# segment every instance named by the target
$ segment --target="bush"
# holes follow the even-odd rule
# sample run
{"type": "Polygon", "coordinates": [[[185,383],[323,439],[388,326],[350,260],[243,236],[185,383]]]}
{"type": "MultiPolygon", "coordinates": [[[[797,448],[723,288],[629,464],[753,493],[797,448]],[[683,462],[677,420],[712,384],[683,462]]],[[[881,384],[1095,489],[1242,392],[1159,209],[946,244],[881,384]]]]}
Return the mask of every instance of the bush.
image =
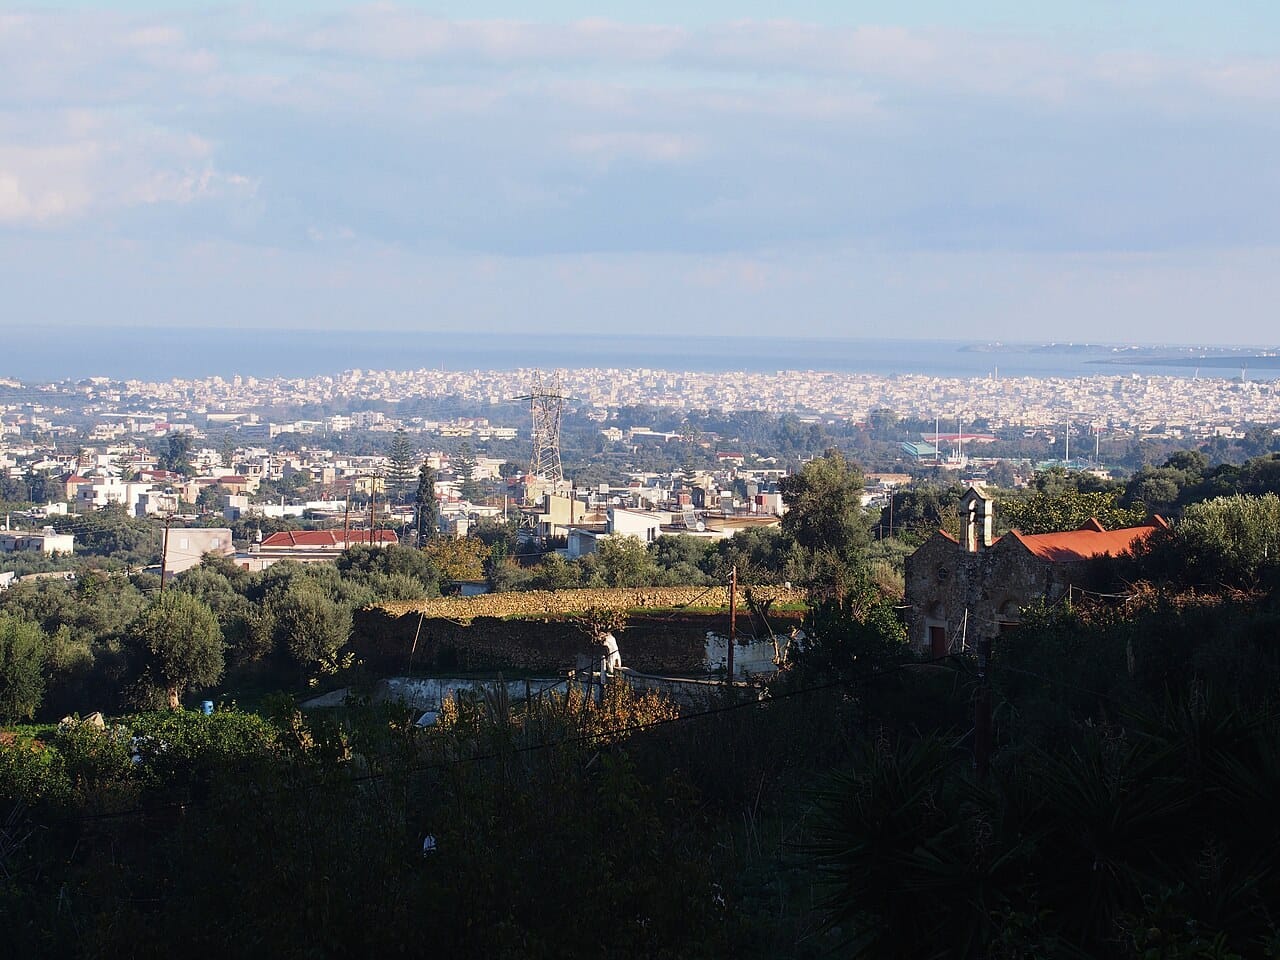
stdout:
{"type": "Polygon", "coordinates": [[[352,624],[350,611],[326,595],[319,587],[303,581],[292,585],[282,597],[272,603],[277,646],[286,651],[298,665],[305,668],[332,657],[349,638],[352,624]]]}
{"type": "Polygon", "coordinates": [[[1213,499],[1189,506],[1176,529],[1177,551],[1186,564],[1186,575],[1190,582],[1213,585],[1253,586],[1264,576],[1280,568],[1280,498],[1272,492],[1261,496],[1238,495],[1213,499]]]}

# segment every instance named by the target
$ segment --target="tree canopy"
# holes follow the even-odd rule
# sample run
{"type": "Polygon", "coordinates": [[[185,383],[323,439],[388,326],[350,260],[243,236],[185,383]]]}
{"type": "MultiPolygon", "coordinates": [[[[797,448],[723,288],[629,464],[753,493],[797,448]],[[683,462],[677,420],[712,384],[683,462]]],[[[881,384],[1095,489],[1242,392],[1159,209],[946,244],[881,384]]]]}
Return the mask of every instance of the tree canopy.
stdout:
{"type": "Polygon", "coordinates": [[[180,474],[185,475],[192,473],[192,466],[190,458],[192,446],[192,439],[188,433],[179,431],[170,431],[165,437],[165,442],[158,453],[158,462],[161,468],[180,474]]]}
{"type": "Polygon", "coordinates": [[[1280,569],[1280,498],[1272,492],[1261,496],[1237,495],[1213,499],[1190,505],[1176,528],[1172,542],[1181,579],[1192,584],[1211,587],[1221,585],[1249,587],[1280,569]]]}
{"type": "Polygon", "coordinates": [[[286,650],[298,667],[305,669],[333,657],[350,636],[352,622],[349,608],[330,597],[319,583],[305,579],[300,579],[289,584],[286,590],[271,602],[270,607],[274,622],[277,648],[286,650]]]}
{"type": "Polygon", "coordinates": [[[385,480],[385,487],[388,497],[402,503],[407,497],[414,478],[413,464],[415,456],[412,444],[405,430],[401,427],[393,434],[388,451],[388,465],[385,480]]]}
{"type": "Polygon", "coordinates": [[[0,612],[0,719],[30,719],[39,707],[44,695],[44,680],[43,671],[47,649],[47,639],[37,623],[0,612]]]}
{"type": "Polygon", "coordinates": [[[1147,520],[1147,511],[1142,506],[1126,507],[1120,505],[1118,492],[1074,492],[1064,491],[1057,494],[1037,493],[1025,498],[1011,497],[1000,500],[997,515],[1002,524],[1023,534],[1040,534],[1076,530],[1092,518],[1096,518],[1108,530],[1141,525],[1147,520]]]}
{"type": "Polygon", "coordinates": [[[163,689],[170,709],[178,709],[185,688],[211,686],[221,678],[224,667],[224,644],[218,620],[207,604],[186,592],[171,590],[159,595],[129,626],[128,632],[143,658],[144,668],[143,683],[163,689]]]}
{"type": "Polygon", "coordinates": [[[419,466],[417,485],[414,499],[415,511],[415,529],[418,547],[434,536],[438,532],[439,510],[435,495],[434,472],[425,460],[419,466]]]}
{"type": "Polygon", "coordinates": [[[861,504],[864,481],[860,467],[848,461],[838,450],[828,450],[825,454],[806,463],[799,472],[781,480],[780,488],[787,510],[782,521],[783,531],[809,552],[820,567],[846,568],[856,561],[858,551],[869,542],[868,520],[861,504]]]}

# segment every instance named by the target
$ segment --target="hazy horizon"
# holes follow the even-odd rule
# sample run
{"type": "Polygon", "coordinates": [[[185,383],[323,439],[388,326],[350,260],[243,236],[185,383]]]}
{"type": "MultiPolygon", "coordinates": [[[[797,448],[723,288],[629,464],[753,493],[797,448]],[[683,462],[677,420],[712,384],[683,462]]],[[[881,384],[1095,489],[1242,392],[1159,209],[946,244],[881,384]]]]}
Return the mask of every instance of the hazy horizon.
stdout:
{"type": "Polygon", "coordinates": [[[218,327],[45,327],[10,327],[5,341],[9,351],[0,364],[0,375],[31,383],[99,377],[153,381],[246,375],[260,378],[326,376],[354,369],[390,371],[509,371],[519,369],[649,369],[677,373],[753,373],[785,371],[883,376],[918,375],[976,380],[991,376],[1052,378],[1137,375],[1232,378],[1243,368],[1251,379],[1270,380],[1280,368],[1280,353],[1274,345],[1236,346],[1015,342],[923,339],[693,335],[633,335],[612,333],[541,336],[510,334],[476,336],[455,332],[424,333],[369,329],[323,331],[269,328],[230,330],[218,327]]]}

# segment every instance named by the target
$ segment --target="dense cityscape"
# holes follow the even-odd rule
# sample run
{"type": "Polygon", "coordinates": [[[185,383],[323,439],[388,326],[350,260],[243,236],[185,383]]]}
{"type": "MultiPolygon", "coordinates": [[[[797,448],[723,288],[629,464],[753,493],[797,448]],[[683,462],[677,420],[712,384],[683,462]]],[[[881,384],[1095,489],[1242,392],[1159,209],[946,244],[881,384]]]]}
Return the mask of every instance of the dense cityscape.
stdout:
{"type": "MultiPolygon", "coordinates": [[[[1164,426],[1192,438],[1209,437],[1247,422],[1268,422],[1280,416],[1280,392],[1273,381],[1165,376],[1119,376],[959,379],[916,375],[880,376],[783,370],[773,374],[684,372],[640,369],[582,369],[563,372],[563,388],[585,408],[606,412],[622,406],[643,404],[680,410],[748,410],[865,419],[870,411],[883,406],[915,419],[985,419],[995,426],[1047,427],[1071,418],[1125,432],[1148,432],[1164,426]]],[[[91,380],[42,384],[0,383],[0,410],[11,429],[34,417],[51,430],[61,415],[73,414],[78,423],[97,417],[97,433],[121,435],[123,418],[205,427],[210,420],[236,424],[235,414],[270,420],[267,412],[331,406],[336,410],[330,418],[276,424],[274,432],[339,432],[364,422],[350,418],[368,404],[395,405],[409,400],[454,398],[507,411],[505,419],[515,422],[519,413],[510,400],[527,392],[534,371],[350,371],[338,375],[307,378],[215,378],[161,382],[91,380]]]]}

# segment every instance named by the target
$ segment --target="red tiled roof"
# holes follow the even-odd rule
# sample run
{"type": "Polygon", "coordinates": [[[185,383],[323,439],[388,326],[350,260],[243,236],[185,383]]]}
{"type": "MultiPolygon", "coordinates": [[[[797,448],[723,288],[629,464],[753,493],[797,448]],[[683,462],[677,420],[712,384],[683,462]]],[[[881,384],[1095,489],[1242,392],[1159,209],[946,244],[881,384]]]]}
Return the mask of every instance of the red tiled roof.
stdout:
{"type": "MultiPolygon", "coordinates": [[[[286,548],[290,547],[307,548],[340,548],[347,544],[367,544],[371,542],[369,531],[361,530],[352,530],[344,534],[343,530],[326,530],[322,531],[284,531],[271,534],[263,540],[261,546],[268,548],[286,548]]],[[[372,543],[395,544],[399,541],[393,530],[375,530],[372,543]]]]}
{"type": "Polygon", "coordinates": [[[1067,562],[1083,560],[1098,556],[1116,556],[1128,550],[1136,543],[1146,539],[1165,525],[1159,517],[1152,524],[1108,531],[1095,519],[1088,521],[1081,529],[1066,532],[1034,535],[1024,535],[1015,530],[1009,533],[1037,556],[1052,562],[1067,562]]]}

